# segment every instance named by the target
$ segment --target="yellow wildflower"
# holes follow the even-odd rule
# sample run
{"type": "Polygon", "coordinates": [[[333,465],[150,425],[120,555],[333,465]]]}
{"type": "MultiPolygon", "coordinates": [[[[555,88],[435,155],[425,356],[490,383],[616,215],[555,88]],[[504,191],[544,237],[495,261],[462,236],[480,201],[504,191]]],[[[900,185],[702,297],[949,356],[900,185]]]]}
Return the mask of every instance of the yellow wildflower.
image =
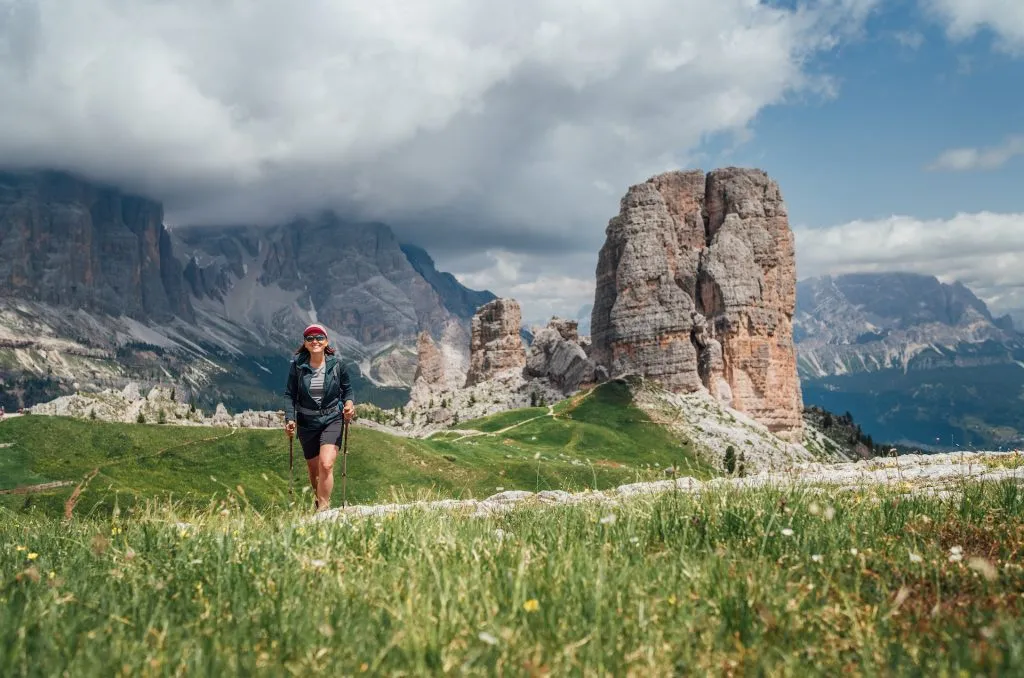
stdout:
{"type": "Polygon", "coordinates": [[[535,599],[531,599],[523,603],[523,609],[528,612],[536,612],[539,608],[539,602],[535,599]]]}
{"type": "Polygon", "coordinates": [[[29,552],[31,553],[28,553],[27,558],[30,560],[34,560],[38,558],[38,553],[33,552],[29,552]]]}

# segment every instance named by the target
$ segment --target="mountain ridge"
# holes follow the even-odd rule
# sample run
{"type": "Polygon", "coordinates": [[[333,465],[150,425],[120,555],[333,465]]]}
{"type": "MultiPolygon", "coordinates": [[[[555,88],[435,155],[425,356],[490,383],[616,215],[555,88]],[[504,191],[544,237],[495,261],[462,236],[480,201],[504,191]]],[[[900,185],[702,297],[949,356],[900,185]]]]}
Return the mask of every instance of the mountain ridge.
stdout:
{"type": "Polygon", "coordinates": [[[899,272],[822,276],[798,281],[794,332],[805,405],[818,405],[834,412],[851,412],[873,438],[930,449],[946,450],[966,445],[1012,445],[1024,440],[1024,419],[1014,405],[1024,394],[1024,338],[1005,317],[994,317],[985,303],[961,282],[941,283],[936,276],[899,272]]]}
{"type": "Polygon", "coordinates": [[[327,324],[336,347],[358,368],[357,381],[378,396],[394,388],[408,393],[414,369],[416,336],[422,328],[440,336],[451,322],[469,324],[451,298],[467,303],[490,292],[470,290],[419,258],[415,267],[387,224],[349,221],[328,210],[273,226],[165,226],[162,203],[69,173],[47,170],[0,173],[0,375],[5,407],[23,406],[27,394],[37,402],[84,387],[122,387],[133,379],[150,386],[177,380],[200,394],[219,378],[227,390],[235,379],[240,393],[263,394],[237,405],[266,406],[280,388],[269,383],[286,365],[302,326],[314,321],[327,324]]]}

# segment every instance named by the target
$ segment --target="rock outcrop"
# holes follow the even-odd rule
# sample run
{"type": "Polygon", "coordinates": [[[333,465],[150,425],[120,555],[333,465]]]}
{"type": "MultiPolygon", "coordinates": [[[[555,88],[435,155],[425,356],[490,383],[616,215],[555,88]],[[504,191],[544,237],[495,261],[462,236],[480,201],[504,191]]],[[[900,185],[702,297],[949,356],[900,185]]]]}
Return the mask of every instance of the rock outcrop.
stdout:
{"type": "Polygon", "coordinates": [[[423,330],[417,338],[417,365],[414,377],[414,383],[420,382],[429,387],[443,385],[445,381],[444,361],[440,352],[429,333],[423,330]]]}
{"type": "Polygon", "coordinates": [[[143,396],[137,383],[131,382],[120,390],[106,389],[100,392],[82,392],[59,397],[51,401],[32,406],[29,410],[34,415],[62,416],[101,421],[128,423],[170,424],[178,426],[198,426],[256,428],[280,428],[284,424],[283,411],[257,411],[249,410],[231,415],[222,403],[218,403],[212,416],[205,416],[203,410],[192,408],[189,404],[181,402],[173,388],[155,387],[143,396]]]}
{"type": "Polygon", "coordinates": [[[798,441],[802,430],[802,402],[792,337],[796,285],[794,243],[780,189],[762,170],[726,168],[705,175],[702,171],[670,172],[631,187],[621,201],[620,213],[610,220],[597,266],[597,285],[591,323],[591,358],[614,376],[636,374],[651,378],[673,393],[689,393],[704,389],[732,408],[746,413],[779,436],[798,441]]]}
{"type": "Polygon", "coordinates": [[[471,386],[506,372],[521,371],[526,363],[526,351],[520,334],[521,312],[518,302],[512,299],[498,298],[479,308],[471,321],[470,364],[466,379],[465,386],[471,386]]]}
{"type": "Polygon", "coordinates": [[[537,331],[534,336],[523,372],[524,376],[531,378],[546,378],[566,395],[608,378],[606,368],[596,365],[587,355],[584,349],[579,343],[576,321],[553,318],[546,327],[537,331]]]}

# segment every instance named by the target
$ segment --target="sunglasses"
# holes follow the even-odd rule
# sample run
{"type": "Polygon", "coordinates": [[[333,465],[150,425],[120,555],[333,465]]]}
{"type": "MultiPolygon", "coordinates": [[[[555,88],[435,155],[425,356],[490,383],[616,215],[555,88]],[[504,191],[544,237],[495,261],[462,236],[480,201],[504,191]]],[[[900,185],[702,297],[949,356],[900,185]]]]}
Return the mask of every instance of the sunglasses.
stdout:
{"type": "Polygon", "coordinates": [[[311,335],[304,337],[304,342],[310,342],[317,341],[321,342],[326,341],[327,337],[323,335],[318,334],[316,335],[311,335]]]}

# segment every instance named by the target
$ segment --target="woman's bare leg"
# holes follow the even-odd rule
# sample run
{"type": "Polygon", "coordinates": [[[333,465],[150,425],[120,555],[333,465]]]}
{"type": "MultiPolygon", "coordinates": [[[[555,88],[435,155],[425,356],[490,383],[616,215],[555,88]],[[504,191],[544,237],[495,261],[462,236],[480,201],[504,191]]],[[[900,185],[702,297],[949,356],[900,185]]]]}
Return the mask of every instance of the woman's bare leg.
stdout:
{"type": "Polygon", "coordinates": [[[319,458],[314,458],[306,461],[309,480],[313,491],[314,498],[317,497],[319,465],[319,458]]]}
{"type": "Polygon", "coordinates": [[[321,445],[319,456],[313,461],[318,461],[318,477],[317,486],[318,510],[324,510],[330,507],[330,499],[333,488],[334,481],[333,474],[333,467],[338,451],[337,445],[321,445]]]}

